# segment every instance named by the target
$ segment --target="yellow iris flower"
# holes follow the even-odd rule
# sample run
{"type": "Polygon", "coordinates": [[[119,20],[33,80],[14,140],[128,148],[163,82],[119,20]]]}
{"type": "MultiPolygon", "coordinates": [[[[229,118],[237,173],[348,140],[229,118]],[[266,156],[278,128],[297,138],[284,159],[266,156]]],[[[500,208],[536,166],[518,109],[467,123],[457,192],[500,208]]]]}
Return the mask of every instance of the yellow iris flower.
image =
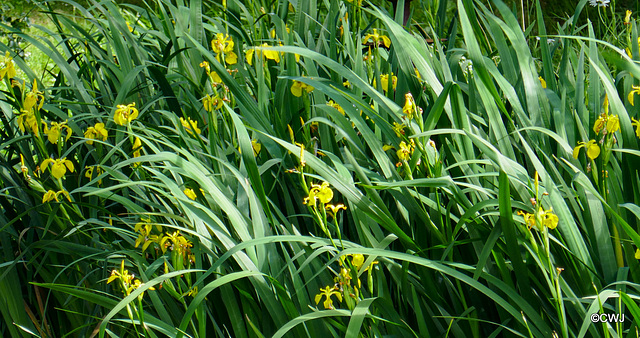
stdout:
{"type": "Polygon", "coordinates": [[[213,112],[214,110],[218,110],[222,108],[224,104],[224,99],[221,98],[217,95],[213,97],[211,97],[208,93],[203,99],[203,105],[205,109],[205,111],[209,112],[213,112]]]}
{"type": "Polygon", "coordinates": [[[634,103],[634,94],[640,94],[640,86],[632,86],[632,90],[628,95],[628,100],[631,104],[633,107],[634,103]]]}
{"type": "Polygon", "coordinates": [[[547,88],[547,84],[545,80],[540,76],[539,75],[539,80],[543,89],[546,89],[547,88]]]}
{"type": "Polygon", "coordinates": [[[186,188],[185,190],[184,188],[184,194],[189,198],[193,200],[194,200],[198,197],[197,196],[194,190],[190,188],[186,188]]]}
{"type": "Polygon", "coordinates": [[[291,87],[291,92],[294,96],[299,97],[301,97],[303,93],[303,89],[304,90],[308,93],[309,93],[314,90],[313,89],[315,88],[305,83],[295,80],[293,80],[293,84],[291,87]]]}
{"type": "Polygon", "coordinates": [[[539,213],[541,216],[543,226],[545,226],[549,228],[550,229],[554,229],[557,227],[559,220],[558,216],[553,213],[553,209],[551,207],[550,209],[545,211],[540,207],[539,209],[539,213]]]}
{"type": "Polygon", "coordinates": [[[69,201],[70,202],[72,201],[68,192],[64,190],[61,190],[57,192],[52,191],[54,190],[49,190],[44,194],[43,198],[42,203],[47,203],[47,202],[55,200],[56,202],[60,202],[58,198],[61,195],[65,196],[69,201]]]}
{"type": "Polygon", "coordinates": [[[231,64],[237,63],[237,54],[233,51],[234,43],[232,38],[228,34],[216,33],[216,38],[211,41],[212,51],[216,53],[216,58],[220,63],[221,61],[220,55],[224,54],[226,63],[231,64]]]}
{"type": "Polygon", "coordinates": [[[635,118],[631,118],[632,122],[632,126],[635,126],[636,128],[636,135],[639,139],[640,137],[640,121],[636,120],[635,118]]]}
{"type": "Polygon", "coordinates": [[[48,139],[51,144],[57,144],[62,134],[62,130],[66,127],[67,134],[64,140],[68,141],[72,134],[72,129],[68,126],[66,121],[61,123],[55,122],[51,122],[51,128],[48,127],[46,123],[45,124],[44,134],[47,135],[48,139]]]}
{"type": "Polygon", "coordinates": [[[345,115],[345,111],[344,110],[340,105],[336,103],[332,100],[331,99],[328,103],[327,101],[327,105],[334,108],[339,111],[342,115],[345,115]]]}
{"type": "Polygon", "coordinates": [[[417,108],[415,102],[411,93],[407,93],[406,95],[405,93],[405,104],[403,107],[403,112],[408,118],[410,121],[416,114],[417,108]]]}
{"type": "Polygon", "coordinates": [[[106,141],[108,137],[108,132],[105,127],[104,123],[97,123],[92,127],[88,127],[86,132],[84,133],[84,137],[88,139],[86,143],[90,145],[92,145],[94,141],[92,140],[97,139],[102,139],[102,141],[106,141]]]}
{"type": "MultiPolygon", "coordinates": [[[[253,65],[253,57],[255,53],[258,58],[264,56],[266,59],[275,61],[276,63],[280,63],[280,53],[276,51],[270,50],[258,50],[255,48],[249,48],[245,53],[246,58],[249,65],[253,65]]],[[[273,47],[265,43],[264,43],[259,47],[273,47]]]]}
{"type": "Polygon", "coordinates": [[[313,184],[309,192],[309,196],[305,198],[303,203],[315,207],[317,201],[319,200],[322,204],[326,204],[330,202],[333,197],[333,191],[329,186],[329,182],[323,182],[321,185],[313,184]]]}
{"type": "Polygon", "coordinates": [[[32,86],[32,90],[26,93],[23,103],[23,109],[27,111],[31,112],[33,108],[37,107],[38,110],[42,108],[44,100],[43,92],[38,91],[37,82],[35,78],[32,86]]]}
{"type": "MultiPolygon", "coordinates": [[[[97,166],[86,166],[85,169],[85,177],[89,179],[90,180],[92,179],[94,175],[94,171],[96,172],[96,176],[99,176],[104,173],[104,171],[101,167],[96,165],[97,166]]],[[[102,183],[102,179],[98,179],[98,184],[100,184],[102,183]]]]}
{"type": "Polygon", "coordinates": [[[15,77],[17,73],[14,64],[13,60],[9,51],[8,50],[5,54],[4,61],[4,67],[0,69],[0,80],[4,78],[6,76],[10,79],[15,77]]]}
{"type": "Polygon", "coordinates": [[[378,46],[378,42],[380,41],[388,48],[390,47],[391,41],[387,36],[378,33],[376,29],[373,29],[373,34],[369,34],[365,36],[363,40],[363,44],[365,44],[371,40],[372,40],[375,46],[378,46]]]}
{"type": "Polygon", "coordinates": [[[332,295],[335,295],[337,299],[341,302],[342,300],[342,294],[339,292],[337,287],[332,287],[326,286],[326,288],[320,288],[321,293],[320,293],[315,296],[315,301],[317,305],[323,297],[327,297],[323,303],[325,309],[334,309],[333,302],[331,298],[332,295]]]}
{"type": "Polygon", "coordinates": [[[141,140],[137,137],[136,137],[132,148],[133,152],[133,157],[140,157],[141,155],[141,151],[142,147],[141,140]]]}
{"type": "MultiPolygon", "coordinates": [[[[24,133],[28,127],[35,136],[39,137],[39,130],[38,126],[37,119],[33,111],[28,111],[23,109],[21,114],[19,115],[17,120],[19,129],[24,133]]],[[[47,124],[43,121],[41,121],[42,124],[47,124]]]]}
{"type": "Polygon", "coordinates": [[[181,123],[185,129],[189,134],[193,135],[194,130],[196,134],[200,134],[201,130],[197,127],[197,121],[194,121],[189,118],[185,119],[181,117],[180,119],[181,123]]]}
{"type": "Polygon", "coordinates": [[[412,145],[407,145],[406,141],[402,141],[400,144],[400,148],[396,153],[398,157],[401,161],[407,161],[410,159],[414,149],[412,145]]]}
{"type": "MultiPolygon", "coordinates": [[[[129,295],[133,291],[144,284],[138,279],[134,279],[134,274],[129,274],[128,270],[124,270],[124,260],[122,260],[119,270],[114,269],[111,274],[107,281],[107,285],[117,279],[119,279],[122,290],[125,295],[129,295]]],[[[144,293],[143,291],[138,297],[139,300],[143,299],[144,293]]],[[[152,287],[148,287],[149,290],[156,290],[152,287]]]]}
{"type": "Polygon", "coordinates": [[[135,102],[127,105],[118,105],[114,116],[114,120],[116,124],[124,126],[128,124],[132,121],[137,118],[139,113],[135,106],[135,102]]]}
{"type": "Polygon", "coordinates": [[[585,148],[587,152],[587,156],[592,160],[598,157],[600,153],[600,148],[595,140],[591,140],[587,142],[578,142],[578,146],[575,147],[573,151],[573,156],[576,160],[577,159],[579,154],[579,150],[584,147],[585,148]]]}
{"type": "Polygon", "coordinates": [[[74,172],[74,166],[72,162],[66,158],[59,159],[45,159],[42,163],[40,167],[44,170],[51,164],[52,164],[51,168],[51,172],[53,176],[57,179],[62,178],[66,174],[67,168],[70,172],[74,172]]]}

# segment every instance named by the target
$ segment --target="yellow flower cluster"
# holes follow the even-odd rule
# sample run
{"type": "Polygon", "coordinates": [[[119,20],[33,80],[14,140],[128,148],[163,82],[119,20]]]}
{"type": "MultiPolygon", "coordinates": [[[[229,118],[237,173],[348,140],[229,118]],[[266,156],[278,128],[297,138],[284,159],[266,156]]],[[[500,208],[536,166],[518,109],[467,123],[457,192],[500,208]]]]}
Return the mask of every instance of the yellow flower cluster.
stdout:
{"type": "MultiPolygon", "coordinates": [[[[593,128],[594,132],[597,134],[603,133],[602,139],[599,144],[607,143],[605,145],[611,146],[611,142],[605,142],[605,138],[610,141],[613,134],[620,129],[620,123],[618,115],[612,115],[608,114],[608,100],[605,96],[605,112],[601,114],[595,122],[593,128]]],[[[585,148],[588,157],[592,160],[596,159],[600,155],[601,151],[600,145],[593,139],[586,142],[578,142],[578,145],[573,150],[573,156],[576,160],[579,155],[580,149],[585,148]]]]}
{"type": "Polygon", "coordinates": [[[605,112],[599,116],[594,125],[593,129],[596,134],[598,134],[604,129],[609,133],[614,133],[620,129],[620,124],[618,115],[609,115],[605,112]]]}
{"type": "Polygon", "coordinates": [[[155,224],[155,228],[159,234],[152,234],[153,227],[150,219],[143,219],[135,225],[134,230],[138,235],[135,244],[136,249],[142,244],[142,251],[145,252],[148,247],[152,245],[157,245],[156,250],[160,249],[164,255],[170,249],[175,265],[175,259],[180,259],[179,267],[188,258],[190,262],[195,260],[195,256],[191,254],[192,243],[183,236],[182,236],[178,230],[172,233],[162,234],[162,228],[160,224],[155,224]]]}
{"type": "MultiPolygon", "coordinates": [[[[37,82],[34,78],[34,80],[31,91],[26,92],[23,99],[23,106],[17,120],[18,122],[18,126],[22,132],[25,132],[28,127],[35,136],[39,136],[39,130],[38,119],[36,116],[36,111],[42,108],[44,101],[44,97],[42,92],[38,91],[37,82]]],[[[41,121],[41,123],[46,125],[45,121],[41,121]]],[[[24,83],[23,85],[23,93],[24,91],[24,83]]]]}
{"type": "MultiPolygon", "coordinates": [[[[361,283],[360,279],[356,277],[356,282],[352,283],[354,272],[356,275],[363,265],[365,260],[364,255],[360,254],[351,254],[351,261],[349,265],[345,257],[340,257],[339,262],[341,267],[340,272],[334,279],[335,283],[333,287],[329,286],[320,289],[320,293],[315,296],[315,303],[318,304],[325,297],[323,304],[326,309],[334,309],[333,301],[331,297],[335,296],[341,303],[344,297],[350,307],[359,300],[360,295],[361,283]]],[[[364,269],[368,274],[370,289],[372,288],[372,274],[373,266],[379,262],[375,261],[364,269]]]]}
{"type": "Polygon", "coordinates": [[[558,226],[559,219],[557,215],[553,213],[553,207],[546,211],[540,206],[536,214],[532,214],[521,211],[518,211],[517,214],[523,216],[524,220],[527,225],[528,229],[535,228],[541,230],[543,226],[550,229],[554,229],[558,226]]]}
{"type": "MultiPolygon", "coordinates": [[[[120,266],[119,270],[114,269],[111,274],[107,281],[107,285],[108,284],[116,280],[120,280],[120,286],[122,290],[126,297],[143,284],[139,279],[135,279],[134,275],[129,273],[124,267],[124,260],[122,260],[120,266]]],[[[144,295],[144,292],[138,296],[138,299],[142,299],[144,295]]],[[[156,289],[150,286],[149,290],[154,290],[156,289]]]]}

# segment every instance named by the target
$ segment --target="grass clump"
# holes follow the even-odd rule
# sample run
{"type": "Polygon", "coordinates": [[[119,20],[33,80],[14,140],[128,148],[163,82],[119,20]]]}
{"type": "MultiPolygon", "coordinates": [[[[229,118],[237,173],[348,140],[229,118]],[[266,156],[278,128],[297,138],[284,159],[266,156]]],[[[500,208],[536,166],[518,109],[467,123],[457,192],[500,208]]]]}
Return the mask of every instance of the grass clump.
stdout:
{"type": "Polygon", "coordinates": [[[547,35],[540,4],[536,8],[537,41],[504,3],[460,0],[451,9],[445,1],[422,6],[428,25],[409,20],[389,3],[358,1],[177,1],[122,5],[106,1],[75,7],[72,15],[42,8],[51,25],[32,25],[28,32],[5,24],[1,28],[56,66],[48,69],[3,42],[0,145],[0,178],[5,193],[0,198],[0,241],[4,263],[0,264],[2,336],[114,335],[119,336],[475,336],[626,336],[635,332],[639,275],[638,252],[638,109],[634,105],[640,58],[635,14],[617,18],[614,33],[596,37],[597,26],[578,21],[584,0],[556,37],[547,35]],[[593,314],[625,314],[624,322],[592,324],[593,314]]]}

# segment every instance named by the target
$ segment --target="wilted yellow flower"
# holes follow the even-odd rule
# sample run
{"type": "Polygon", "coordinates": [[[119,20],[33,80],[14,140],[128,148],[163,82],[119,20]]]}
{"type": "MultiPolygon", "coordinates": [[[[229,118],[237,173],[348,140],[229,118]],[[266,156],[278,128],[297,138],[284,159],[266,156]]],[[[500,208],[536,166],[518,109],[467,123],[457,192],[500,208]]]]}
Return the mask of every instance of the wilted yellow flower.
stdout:
{"type": "Polygon", "coordinates": [[[61,195],[65,196],[68,200],[70,203],[71,201],[70,196],[68,192],[64,190],[61,190],[57,192],[52,191],[54,190],[49,190],[44,194],[43,198],[42,203],[47,203],[47,202],[55,200],[56,202],[60,202],[58,198],[61,195]]]}
{"type": "Polygon", "coordinates": [[[94,141],[92,140],[97,139],[102,139],[102,141],[106,141],[108,137],[108,132],[105,127],[104,123],[97,123],[92,127],[88,127],[86,132],[84,133],[84,137],[88,139],[86,143],[90,145],[92,145],[94,141]]]}
{"type": "Polygon", "coordinates": [[[640,94],[640,86],[632,86],[632,90],[628,95],[628,99],[632,106],[634,105],[634,94],[640,94]]]}
{"type": "Polygon", "coordinates": [[[74,166],[72,162],[66,158],[59,159],[45,159],[42,163],[40,167],[43,171],[52,163],[51,171],[52,175],[57,179],[62,178],[66,174],[67,168],[70,172],[74,172],[74,166]]]}
{"type": "Polygon", "coordinates": [[[197,127],[197,121],[194,121],[189,118],[185,119],[181,117],[180,119],[181,123],[187,132],[192,135],[195,130],[196,134],[200,134],[201,130],[197,127]]]}
{"type": "Polygon", "coordinates": [[[391,41],[387,36],[378,33],[376,29],[373,29],[373,34],[369,34],[365,36],[363,40],[363,44],[365,44],[371,40],[377,48],[379,41],[380,41],[388,48],[390,47],[391,41]]]}
{"type": "Polygon", "coordinates": [[[626,16],[625,14],[624,24],[630,24],[631,14],[632,16],[632,11],[630,10],[626,10],[626,16]]]}
{"type": "Polygon", "coordinates": [[[320,288],[321,293],[320,293],[315,296],[315,300],[316,304],[318,304],[324,295],[326,299],[323,303],[325,309],[334,309],[333,302],[331,298],[332,295],[335,295],[337,299],[341,302],[342,300],[342,294],[337,290],[339,290],[336,286],[332,287],[326,286],[326,288],[320,288]]]}
{"type": "Polygon", "coordinates": [[[591,140],[587,142],[578,142],[578,146],[575,147],[573,151],[573,156],[576,160],[577,159],[579,154],[579,150],[584,147],[587,151],[587,155],[590,159],[594,159],[598,157],[600,153],[600,148],[596,142],[595,140],[591,140]]]}
{"type": "Polygon", "coordinates": [[[116,124],[124,126],[128,124],[132,121],[138,117],[138,111],[135,107],[135,102],[127,105],[118,105],[114,116],[114,120],[116,124]]]}
{"type": "Polygon", "coordinates": [[[303,93],[303,89],[308,93],[309,93],[314,90],[313,89],[315,88],[305,83],[295,80],[293,80],[293,84],[291,88],[291,92],[294,96],[299,97],[301,97],[303,93]]]}
{"type": "Polygon", "coordinates": [[[62,133],[62,129],[66,128],[67,134],[64,140],[67,141],[71,137],[72,131],[70,127],[68,126],[66,121],[61,123],[55,122],[51,122],[51,128],[49,128],[45,122],[44,127],[44,134],[47,135],[49,142],[53,144],[57,144],[60,138],[62,133]]]}
{"type": "Polygon", "coordinates": [[[4,67],[0,69],[0,80],[1,80],[6,76],[10,79],[15,77],[17,73],[14,64],[13,60],[9,51],[8,50],[5,54],[4,61],[4,67]]]}
{"type": "Polygon", "coordinates": [[[602,113],[595,122],[594,125],[593,129],[596,134],[597,134],[606,126],[607,122],[607,115],[606,113],[602,113]]]}

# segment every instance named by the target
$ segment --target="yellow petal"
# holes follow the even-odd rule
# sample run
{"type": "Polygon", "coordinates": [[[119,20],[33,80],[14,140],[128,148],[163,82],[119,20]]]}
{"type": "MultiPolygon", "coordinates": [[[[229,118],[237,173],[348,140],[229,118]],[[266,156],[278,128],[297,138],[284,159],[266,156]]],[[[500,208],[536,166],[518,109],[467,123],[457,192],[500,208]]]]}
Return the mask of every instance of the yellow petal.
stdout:
{"type": "Polygon", "coordinates": [[[594,159],[598,157],[600,153],[600,148],[595,142],[594,140],[593,144],[590,140],[588,147],[587,148],[587,156],[592,159],[594,159]]]}

